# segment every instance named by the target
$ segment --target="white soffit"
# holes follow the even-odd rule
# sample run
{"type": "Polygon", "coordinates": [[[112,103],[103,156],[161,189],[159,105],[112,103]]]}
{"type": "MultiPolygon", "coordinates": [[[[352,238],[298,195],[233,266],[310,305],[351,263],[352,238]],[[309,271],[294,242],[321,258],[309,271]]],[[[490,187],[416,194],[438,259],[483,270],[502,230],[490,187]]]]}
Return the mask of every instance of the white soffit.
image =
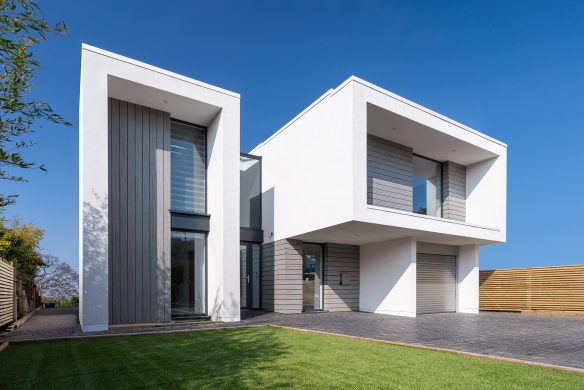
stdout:
{"type": "Polygon", "coordinates": [[[356,221],[352,221],[325,228],[291,237],[289,238],[302,240],[307,242],[324,243],[334,243],[356,245],[361,245],[408,237],[412,237],[419,241],[442,244],[452,245],[489,244],[494,243],[491,241],[475,238],[428,232],[386,225],[382,225],[356,221]]]}
{"type": "Polygon", "coordinates": [[[429,127],[410,119],[367,102],[367,133],[413,148],[414,153],[440,161],[452,161],[464,165],[468,165],[496,157],[496,154],[472,144],[429,127]]]}
{"type": "Polygon", "coordinates": [[[113,76],[108,75],[108,96],[117,99],[136,104],[156,109],[170,113],[171,118],[177,119],[198,125],[204,126],[208,126],[215,117],[221,110],[221,108],[202,102],[155,88],[113,76]]]}

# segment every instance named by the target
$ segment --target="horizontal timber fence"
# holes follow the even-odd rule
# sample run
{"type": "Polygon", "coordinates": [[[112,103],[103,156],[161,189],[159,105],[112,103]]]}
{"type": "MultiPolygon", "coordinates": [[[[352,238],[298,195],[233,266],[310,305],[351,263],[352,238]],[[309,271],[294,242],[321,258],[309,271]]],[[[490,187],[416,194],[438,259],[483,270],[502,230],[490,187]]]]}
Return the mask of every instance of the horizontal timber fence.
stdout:
{"type": "Polygon", "coordinates": [[[14,309],[15,305],[14,282],[14,269],[12,265],[0,259],[0,327],[9,324],[15,320],[15,311],[14,309]]]}
{"type": "Polygon", "coordinates": [[[558,266],[487,270],[479,271],[479,310],[492,311],[579,311],[584,312],[584,265],[572,265],[568,266],[558,266]]]}
{"type": "Polygon", "coordinates": [[[33,278],[18,271],[9,263],[0,259],[0,328],[9,325],[13,322],[24,317],[35,309],[40,306],[41,302],[39,293],[40,289],[35,283],[33,278]]]}

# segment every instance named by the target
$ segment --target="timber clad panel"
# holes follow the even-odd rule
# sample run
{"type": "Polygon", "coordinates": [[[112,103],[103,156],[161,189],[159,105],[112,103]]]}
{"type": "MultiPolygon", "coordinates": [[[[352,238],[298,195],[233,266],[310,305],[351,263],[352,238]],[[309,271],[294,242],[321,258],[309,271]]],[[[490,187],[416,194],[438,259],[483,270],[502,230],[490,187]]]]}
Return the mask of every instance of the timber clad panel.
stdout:
{"type": "Polygon", "coordinates": [[[367,200],[368,204],[408,211],[412,211],[413,203],[412,183],[413,167],[413,149],[372,135],[367,135],[367,200]]]}
{"type": "Polygon", "coordinates": [[[479,271],[479,310],[504,311],[538,310],[555,311],[584,311],[584,265],[541,267],[479,271]]]}
{"type": "Polygon", "coordinates": [[[168,113],[109,98],[109,205],[109,268],[109,315],[111,324],[161,322],[170,320],[170,282],[169,278],[170,258],[170,204],[169,189],[170,165],[169,154],[170,132],[170,117],[168,113]]]}
{"type": "Polygon", "coordinates": [[[466,219],[466,167],[449,161],[448,161],[443,164],[443,184],[442,188],[443,208],[443,218],[465,221],[466,219]]]}
{"type": "Polygon", "coordinates": [[[14,273],[14,269],[11,264],[0,259],[0,326],[6,325],[14,320],[15,314],[15,309],[14,305],[15,301],[14,286],[15,282],[14,273]]]}
{"type": "Polygon", "coordinates": [[[355,311],[359,310],[359,291],[360,277],[359,246],[329,243],[324,245],[324,310],[333,312],[336,311],[355,311]]]}
{"type": "Polygon", "coordinates": [[[262,248],[262,304],[264,310],[273,311],[286,314],[302,312],[302,242],[297,240],[280,240],[280,241],[264,244],[262,248]]]}

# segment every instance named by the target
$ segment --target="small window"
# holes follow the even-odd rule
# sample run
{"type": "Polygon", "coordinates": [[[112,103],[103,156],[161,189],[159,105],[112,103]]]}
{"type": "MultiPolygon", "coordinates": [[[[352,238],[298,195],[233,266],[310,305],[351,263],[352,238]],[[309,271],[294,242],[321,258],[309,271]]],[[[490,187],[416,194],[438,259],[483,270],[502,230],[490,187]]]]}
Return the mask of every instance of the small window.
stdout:
{"type": "Polygon", "coordinates": [[[206,194],[206,129],[173,121],[171,125],[171,211],[204,214],[206,211],[206,202],[205,198],[206,194]]]}
{"type": "Polygon", "coordinates": [[[442,164],[438,162],[418,156],[413,156],[413,212],[420,214],[441,217],[442,213],[442,164]]]}

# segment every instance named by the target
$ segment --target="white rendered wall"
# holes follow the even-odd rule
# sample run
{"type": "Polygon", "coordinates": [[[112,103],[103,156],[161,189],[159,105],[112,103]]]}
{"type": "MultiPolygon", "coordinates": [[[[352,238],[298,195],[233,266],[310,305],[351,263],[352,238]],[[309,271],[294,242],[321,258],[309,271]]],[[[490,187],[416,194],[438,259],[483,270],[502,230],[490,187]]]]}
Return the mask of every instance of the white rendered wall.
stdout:
{"type": "Polygon", "coordinates": [[[479,309],[479,247],[476,245],[468,245],[459,247],[459,254],[457,258],[457,312],[468,313],[478,313],[479,309]]]}
{"type": "Polygon", "coordinates": [[[467,193],[466,204],[466,221],[471,224],[495,227],[501,230],[501,241],[506,241],[506,163],[507,159],[506,150],[499,157],[467,166],[466,171],[466,189],[467,193]]]}
{"type": "Polygon", "coordinates": [[[412,317],[416,317],[416,241],[410,238],[395,240],[360,246],[360,286],[359,307],[360,311],[412,317]]]}
{"type": "Polygon", "coordinates": [[[276,134],[250,152],[262,157],[262,227],[264,231],[264,241],[269,242],[291,237],[311,231],[335,225],[352,219],[353,185],[352,93],[351,87],[334,92],[330,91],[294,119],[276,134]]]}
{"type": "Polygon", "coordinates": [[[210,230],[208,234],[208,268],[207,272],[208,284],[208,313],[213,320],[236,321],[240,320],[239,235],[239,223],[240,219],[239,206],[239,104],[236,109],[225,110],[217,116],[208,128],[207,208],[210,215],[210,230]]]}
{"type": "Polygon", "coordinates": [[[84,44],[82,50],[80,91],[79,176],[79,224],[80,322],[84,332],[107,330],[109,321],[108,312],[108,96],[172,113],[171,117],[202,125],[209,125],[208,176],[208,212],[211,216],[208,240],[208,280],[207,309],[212,318],[228,321],[239,320],[239,95],[195,80],[84,44]]]}
{"type": "Polygon", "coordinates": [[[83,332],[102,331],[107,330],[109,321],[108,296],[108,113],[107,76],[103,64],[92,59],[94,55],[83,50],[81,61],[80,102],[79,123],[80,127],[79,140],[79,247],[80,299],[79,316],[83,332]]]}

